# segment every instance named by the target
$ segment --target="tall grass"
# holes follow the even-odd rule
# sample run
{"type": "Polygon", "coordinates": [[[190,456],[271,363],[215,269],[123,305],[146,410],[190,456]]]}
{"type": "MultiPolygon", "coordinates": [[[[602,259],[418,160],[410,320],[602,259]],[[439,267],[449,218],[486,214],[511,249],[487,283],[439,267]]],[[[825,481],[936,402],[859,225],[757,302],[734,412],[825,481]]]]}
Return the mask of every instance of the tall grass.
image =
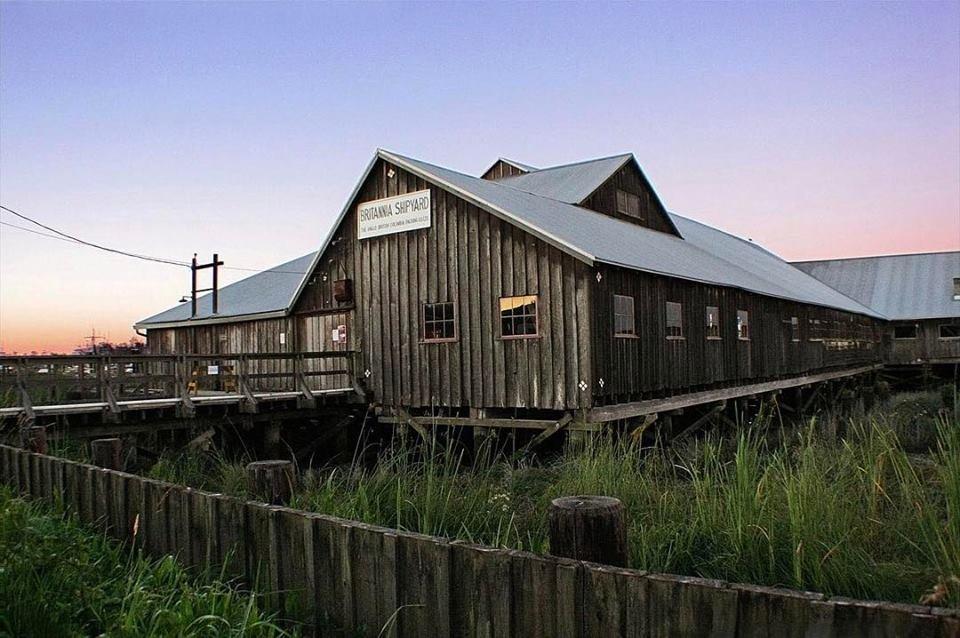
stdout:
{"type": "MultiPolygon", "coordinates": [[[[448,440],[415,446],[401,441],[381,452],[375,466],[365,464],[360,453],[350,464],[307,472],[294,498],[293,506],[389,527],[468,540],[499,547],[548,552],[547,513],[551,498],[576,494],[602,494],[620,498],[627,511],[631,566],[648,570],[814,590],[836,595],[960,606],[960,421],[957,410],[945,409],[936,393],[903,395],[867,415],[841,423],[816,421],[786,429],[772,415],[763,415],[738,430],[717,432],[675,447],[659,444],[642,450],[631,439],[602,436],[568,449],[566,455],[542,465],[515,464],[484,446],[468,459],[464,450],[448,440]]],[[[209,454],[164,459],[151,473],[156,477],[243,495],[243,466],[209,454]]]]}
{"type": "Polygon", "coordinates": [[[0,636],[89,636],[104,635],[122,637],[161,636],[246,636],[269,637],[286,635],[261,608],[258,596],[216,580],[205,582],[189,574],[170,557],[152,561],[115,543],[44,506],[14,498],[8,490],[0,489],[0,636]]]}

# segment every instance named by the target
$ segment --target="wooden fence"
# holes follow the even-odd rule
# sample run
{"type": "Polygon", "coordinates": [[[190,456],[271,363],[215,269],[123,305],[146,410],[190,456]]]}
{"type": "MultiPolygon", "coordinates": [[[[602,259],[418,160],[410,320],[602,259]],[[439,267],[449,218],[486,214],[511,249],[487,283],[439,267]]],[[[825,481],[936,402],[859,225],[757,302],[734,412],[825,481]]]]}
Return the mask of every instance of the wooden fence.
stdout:
{"type": "Polygon", "coordinates": [[[517,551],[503,550],[372,526],[323,515],[242,500],[0,445],[0,479],[25,496],[58,501],[84,521],[155,556],[171,554],[190,567],[211,567],[258,584],[268,595],[270,606],[307,623],[323,636],[337,627],[355,628],[368,635],[401,636],[827,636],[904,636],[955,637],[960,635],[960,611],[913,605],[861,601],[812,593],[615,568],[517,551]]]}

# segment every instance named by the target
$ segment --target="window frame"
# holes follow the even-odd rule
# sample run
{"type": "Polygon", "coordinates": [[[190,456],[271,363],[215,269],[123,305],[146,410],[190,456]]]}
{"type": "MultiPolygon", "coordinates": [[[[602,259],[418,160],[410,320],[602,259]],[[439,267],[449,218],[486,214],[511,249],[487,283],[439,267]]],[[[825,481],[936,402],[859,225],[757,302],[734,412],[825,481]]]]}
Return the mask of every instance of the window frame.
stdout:
{"type": "Polygon", "coordinates": [[[498,302],[499,320],[500,332],[499,336],[501,340],[535,339],[540,338],[539,327],[539,295],[512,295],[499,297],[498,302]],[[505,335],[503,331],[503,301],[512,299],[532,299],[534,310],[533,314],[510,315],[511,323],[515,326],[517,317],[533,317],[534,321],[535,332],[531,334],[518,334],[505,335]]]}
{"type": "Polygon", "coordinates": [[[799,317],[795,316],[791,316],[789,321],[791,333],[791,343],[798,343],[801,341],[801,337],[800,324],[799,317]]]}
{"type": "Polygon", "coordinates": [[[421,343],[443,343],[454,342],[459,339],[459,334],[457,318],[457,304],[452,301],[445,301],[441,302],[421,302],[421,328],[420,337],[421,343]],[[431,319],[428,323],[435,324],[442,324],[451,323],[453,330],[453,336],[428,338],[427,335],[427,325],[428,321],[426,315],[428,306],[449,306],[453,313],[451,319],[431,319]]]}
{"type": "Polygon", "coordinates": [[[906,341],[915,340],[919,338],[919,328],[918,324],[905,324],[901,325],[893,325],[893,340],[898,341],[906,341]],[[913,332],[913,336],[903,337],[897,337],[897,328],[912,328],[913,332]]]}
{"type": "Polygon", "coordinates": [[[938,339],[940,340],[949,341],[960,340],[960,323],[947,323],[943,324],[938,324],[938,339]],[[954,328],[958,331],[956,336],[943,336],[943,328],[954,328]]]}
{"type": "Polygon", "coordinates": [[[720,307],[708,305],[705,308],[705,335],[707,340],[712,340],[717,341],[722,340],[722,323],[720,317],[720,307]],[[713,324],[710,319],[711,313],[711,308],[714,312],[713,324]],[[711,329],[715,329],[716,334],[711,334],[711,329]]]}
{"type": "Polygon", "coordinates": [[[635,299],[633,296],[614,293],[612,296],[614,326],[613,327],[614,337],[619,338],[638,338],[636,323],[636,316],[635,299]],[[619,317],[629,317],[630,332],[621,332],[619,328],[618,321],[619,317]],[[618,312],[617,304],[619,300],[629,300],[629,315],[618,312]]]}
{"type": "Polygon", "coordinates": [[[737,316],[736,314],[737,337],[738,341],[750,341],[750,325],[749,310],[737,309],[737,316]],[[741,323],[741,317],[742,317],[746,320],[741,323]],[[746,328],[745,332],[746,336],[745,337],[743,328],[746,328]]]}
{"type": "Polygon", "coordinates": [[[665,320],[664,324],[665,330],[665,335],[667,340],[685,340],[683,314],[683,306],[682,302],[666,301],[664,306],[665,310],[665,320]],[[678,310],[679,325],[670,325],[670,306],[676,306],[678,310]],[[670,328],[678,328],[678,334],[670,334],[670,328]]]}
{"type": "Polygon", "coordinates": [[[960,277],[953,277],[953,301],[960,301],[960,277]]]}
{"type": "Polygon", "coordinates": [[[642,220],[640,196],[625,190],[621,188],[617,188],[615,198],[615,209],[618,214],[624,215],[633,218],[642,220]],[[636,202],[636,212],[630,212],[630,202],[636,202]],[[620,206],[622,201],[623,207],[620,206]]]}

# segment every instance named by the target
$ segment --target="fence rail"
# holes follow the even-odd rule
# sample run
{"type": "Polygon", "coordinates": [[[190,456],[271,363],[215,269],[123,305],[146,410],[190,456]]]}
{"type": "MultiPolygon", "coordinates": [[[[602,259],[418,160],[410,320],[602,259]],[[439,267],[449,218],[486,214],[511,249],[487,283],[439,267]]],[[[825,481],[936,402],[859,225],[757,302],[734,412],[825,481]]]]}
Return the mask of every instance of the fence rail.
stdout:
{"type": "Polygon", "coordinates": [[[743,636],[960,636],[960,611],[913,605],[860,601],[812,593],[621,569],[517,551],[503,550],[372,526],[328,516],[237,499],[0,445],[0,479],[25,496],[59,501],[80,519],[154,555],[172,554],[188,566],[224,568],[226,574],[256,582],[270,592],[268,602],[274,609],[291,611],[320,635],[332,635],[336,628],[353,628],[370,636],[407,636],[638,636],[743,636]]]}
{"type": "Polygon", "coordinates": [[[356,351],[322,351],[299,353],[261,353],[166,355],[120,355],[0,357],[0,396],[16,402],[17,406],[0,408],[0,416],[23,416],[30,419],[41,413],[52,415],[103,412],[109,419],[126,410],[176,407],[185,416],[192,415],[197,404],[238,404],[243,411],[254,412],[259,401],[297,399],[307,407],[312,406],[319,395],[363,393],[363,388],[355,373],[357,356],[356,351]]]}

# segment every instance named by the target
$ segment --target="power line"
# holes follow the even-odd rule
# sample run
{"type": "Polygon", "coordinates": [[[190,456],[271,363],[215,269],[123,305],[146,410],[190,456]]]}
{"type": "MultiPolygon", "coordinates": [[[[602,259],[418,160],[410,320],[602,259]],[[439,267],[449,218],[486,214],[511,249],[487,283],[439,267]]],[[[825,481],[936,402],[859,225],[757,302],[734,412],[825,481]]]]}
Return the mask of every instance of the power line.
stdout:
{"type": "Polygon", "coordinates": [[[143,260],[180,266],[189,267],[189,263],[168,259],[132,253],[108,247],[84,240],[51,227],[0,204],[0,208],[16,216],[58,235],[81,244],[109,252],[143,260]]]}
{"type": "MultiPolygon", "coordinates": [[[[49,231],[56,234],[49,234],[7,222],[0,221],[2,225],[45,237],[95,248],[109,252],[143,260],[190,268],[190,263],[169,258],[155,257],[132,253],[100,245],[92,242],[86,241],[53,228],[0,204],[0,208],[14,215],[49,231]]],[[[248,272],[264,272],[268,270],[272,273],[283,274],[306,274],[306,271],[298,271],[255,268],[232,266],[222,266],[223,269],[248,272]]]]}

